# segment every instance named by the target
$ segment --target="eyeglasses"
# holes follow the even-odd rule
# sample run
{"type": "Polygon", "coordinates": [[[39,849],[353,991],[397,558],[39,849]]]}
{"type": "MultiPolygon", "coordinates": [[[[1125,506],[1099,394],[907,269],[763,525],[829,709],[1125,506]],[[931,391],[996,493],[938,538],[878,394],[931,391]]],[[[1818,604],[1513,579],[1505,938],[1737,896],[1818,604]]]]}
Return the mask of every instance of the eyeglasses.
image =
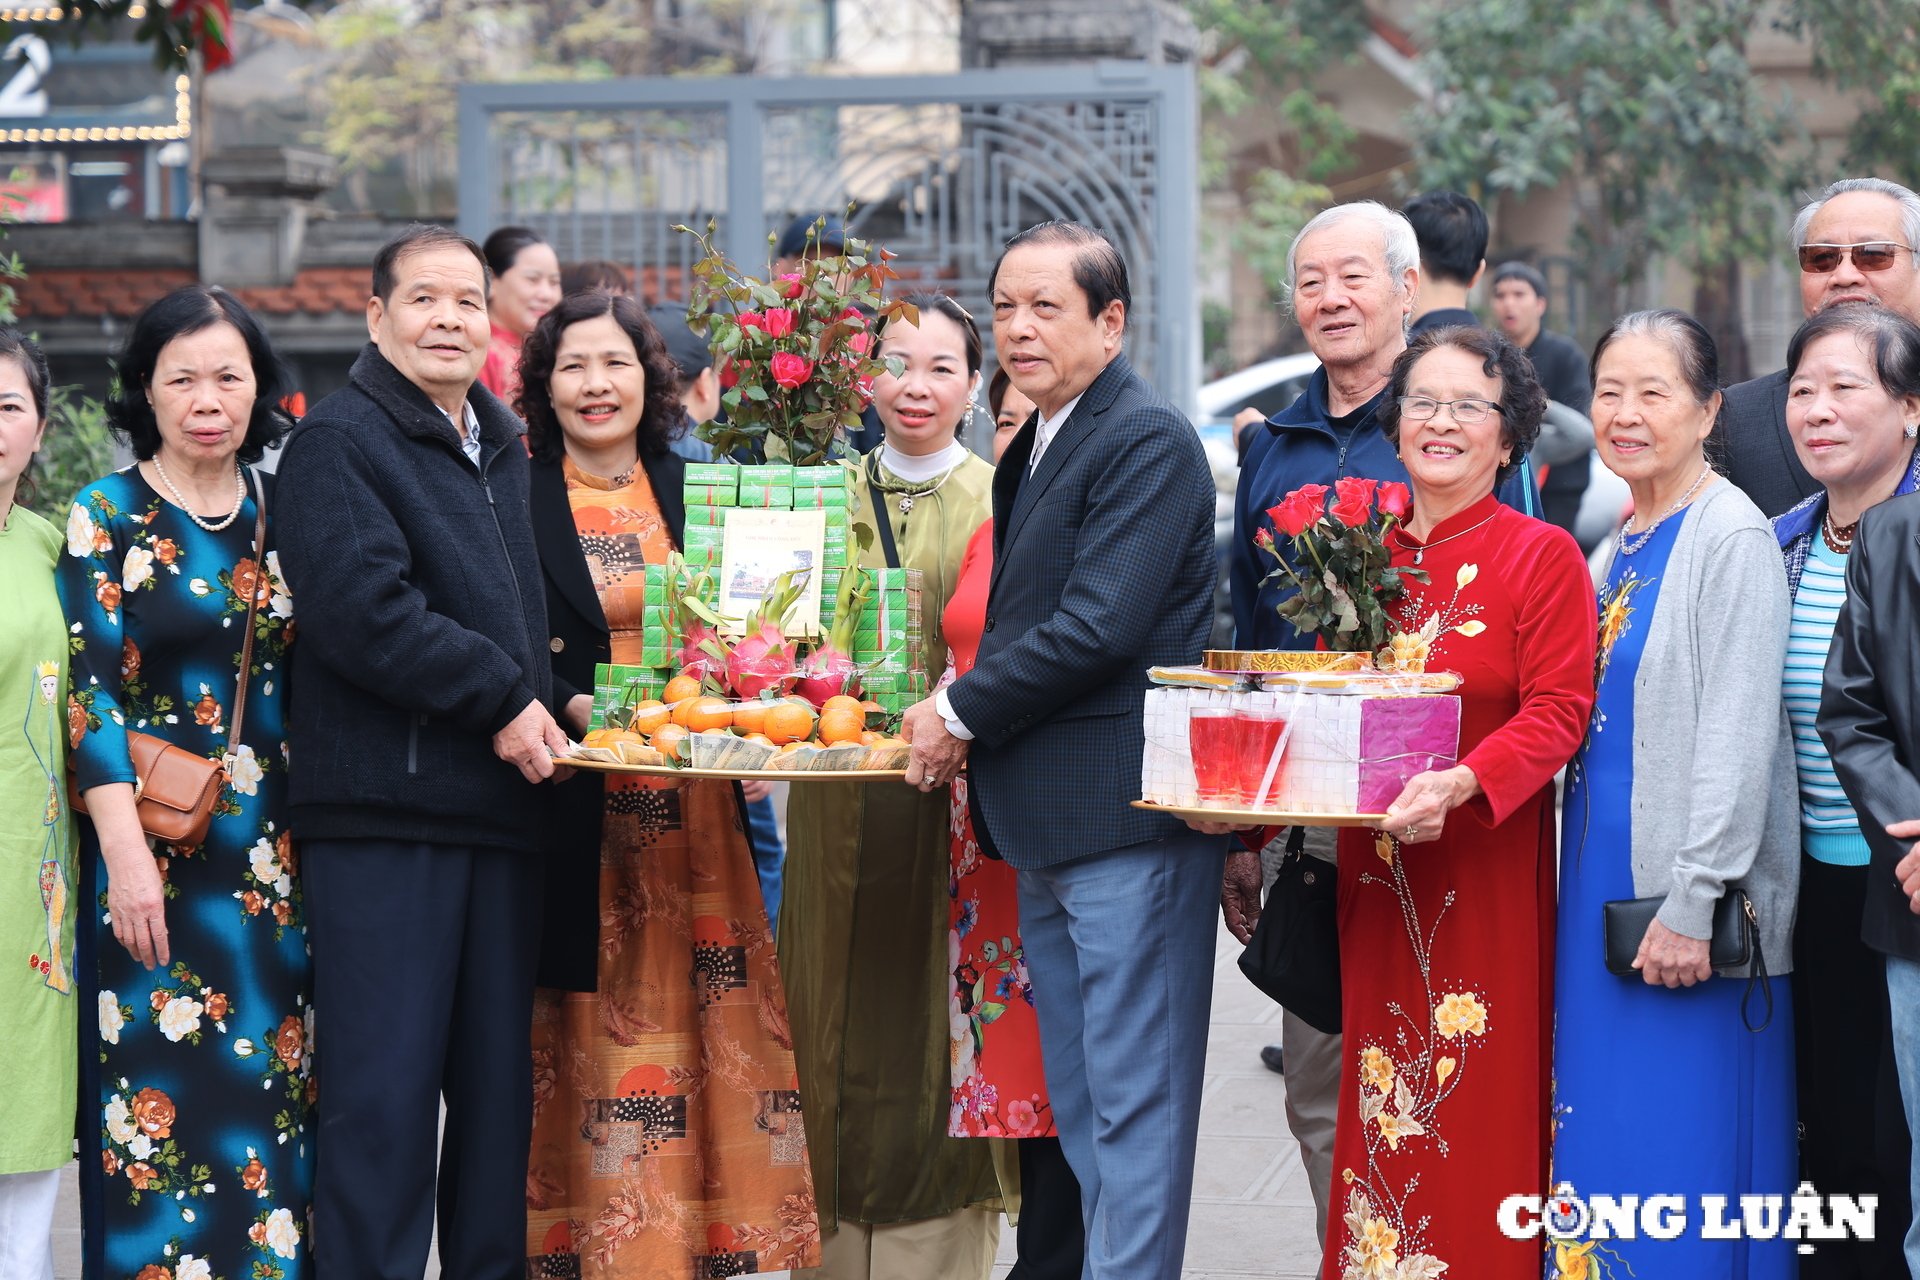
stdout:
{"type": "Polygon", "coordinates": [[[1403,418],[1422,422],[1434,418],[1442,408],[1448,409],[1454,422],[1461,425],[1471,425],[1481,423],[1494,413],[1504,414],[1504,407],[1498,403],[1478,398],[1465,398],[1447,401],[1417,396],[1400,397],[1398,402],[1403,418]]]}
{"type": "Polygon", "coordinates": [[[1864,273],[1884,271],[1893,266],[1901,250],[1912,252],[1911,246],[1896,242],[1877,241],[1849,244],[1807,244],[1798,248],[1798,260],[1802,271],[1812,274],[1827,274],[1837,270],[1843,260],[1850,259],[1855,268],[1864,273]]]}

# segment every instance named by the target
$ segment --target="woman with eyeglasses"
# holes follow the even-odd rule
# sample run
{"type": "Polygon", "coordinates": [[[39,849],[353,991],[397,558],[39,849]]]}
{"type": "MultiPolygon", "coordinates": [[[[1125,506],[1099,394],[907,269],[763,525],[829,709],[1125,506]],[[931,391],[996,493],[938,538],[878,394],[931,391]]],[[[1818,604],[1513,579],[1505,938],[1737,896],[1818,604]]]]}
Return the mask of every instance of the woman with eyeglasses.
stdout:
{"type": "MultiPolygon", "coordinates": [[[[1555,992],[1553,1180],[1581,1196],[1671,1193],[1698,1207],[1705,1196],[1790,1196],[1796,1177],[1792,1001],[1786,979],[1798,875],[1798,808],[1781,689],[1789,622],[1788,586],[1772,530],[1751,501],[1714,471],[1703,450],[1721,408],[1715,344],[1698,322],[1677,310],[1641,311],[1614,321],[1594,350],[1596,456],[1631,486],[1635,513],[1619,535],[1601,592],[1595,711],[1569,775],[1564,811],[1555,992]]],[[[1562,1272],[1581,1274],[1602,1264],[1644,1280],[1791,1278],[1797,1258],[1789,1240],[1709,1238],[1694,1209],[1679,1236],[1556,1245],[1562,1272]]]]}
{"type": "MultiPolygon", "coordinates": [[[[1532,1280],[1540,1274],[1539,1242],[1508,1239],[1496,1226],[1500,1197],[1545,1184],[1548,1140],[1548,1047],[1554,877],[1554,775],[1577,747],[1591,705],[1594,604],[1585,562],[1570,534],[1501,504],[1495,488],[1516,470],[1538,433],[1547,402],[1528,358],[1505,338],[1478,328],[1446,327],[1418,335],[1395,361],[1379,422],[1410,474],[1411,513],[1387,535],[1393,564],[1420,576],[1389,609],[1397,630],[1395,657],[1463,676],[1458,764],[1411,777],[1377,831],[1342,831],[1338,875],[1344,1056],[1334,1153],[1335,1193],[1322,1276],[1449,1273],[1484,1280],[1532,1280]]],[[[1340,501],[1374,482],[1341,480],[1340,501]]]]}

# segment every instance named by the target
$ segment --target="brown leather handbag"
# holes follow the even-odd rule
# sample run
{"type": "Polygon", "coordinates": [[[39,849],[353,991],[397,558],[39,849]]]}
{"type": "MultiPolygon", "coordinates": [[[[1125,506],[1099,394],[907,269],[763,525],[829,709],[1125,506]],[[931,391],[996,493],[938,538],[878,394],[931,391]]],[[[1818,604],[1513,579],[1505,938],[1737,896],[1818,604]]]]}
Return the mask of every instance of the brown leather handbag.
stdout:
{"type": "MultiPolygon", "coordinates": [[[[134,789],[137,814],[144,832],[158,842],[179,847],[198,846],[205,839],[227,775],[224,761],[193,754],[157,735],[129,730],[127,736],[128,753],[135,773],[134,789]]],[[[260,585],[249,596],[240,669],[229,725],[228,743],[237,745],[241,740],[260,585]]],[[[263,551],[266,528],[266,512],[263,489],[257,472],[253,477],[257,509],[253,546],[258,574],[266,574],[263,551]]],[[[84,798],[70,780],[70,794],[74,810],[86,813],[84,798]]]]}

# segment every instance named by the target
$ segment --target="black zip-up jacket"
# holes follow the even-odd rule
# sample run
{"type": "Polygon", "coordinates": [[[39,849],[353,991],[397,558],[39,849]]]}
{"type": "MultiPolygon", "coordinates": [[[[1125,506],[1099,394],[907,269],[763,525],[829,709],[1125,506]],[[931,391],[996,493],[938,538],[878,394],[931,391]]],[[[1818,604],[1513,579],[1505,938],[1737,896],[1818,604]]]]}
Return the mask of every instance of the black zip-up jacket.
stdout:
{"type": "Polygon", "coordinates": [[[278,468],[276,525],[282,570],[299,610],[289,737],[292,830],[303,839],[369,838],[539,850],[549,797],[493,753],[491,737],[535,699],[552,706],[544,596],[528,511],[528,463],[516,416],[477,382],[469,393],[482,443],[478,470],[464,455],[454,425],[370,344],[355,361],[348,386],[318,402],[292,433],[278,468]]]}

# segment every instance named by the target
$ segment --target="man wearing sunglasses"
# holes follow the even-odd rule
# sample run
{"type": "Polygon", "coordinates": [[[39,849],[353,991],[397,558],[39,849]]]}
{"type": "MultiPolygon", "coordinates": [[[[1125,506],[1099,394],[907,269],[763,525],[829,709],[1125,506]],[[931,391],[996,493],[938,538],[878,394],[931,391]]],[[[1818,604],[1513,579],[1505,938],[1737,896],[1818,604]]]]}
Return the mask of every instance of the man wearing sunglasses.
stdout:
{"type": "MultiPolygon", "coordinates": [[[[1835,304],[1884,305],[1920,323],[1920,263],[1914,248],[1920,245],[1920,196],[1896,183],[1872,177],[1837,180],[1800,211],[1794,225],[1803,307],[1808,317],[1835,304]]],[[[1726,390],[1721,442],[1729,476],[1771,519],[1820,489],[1799,461],[1786,426],[1787,373],[1783,369],[1726,390]]]]}

